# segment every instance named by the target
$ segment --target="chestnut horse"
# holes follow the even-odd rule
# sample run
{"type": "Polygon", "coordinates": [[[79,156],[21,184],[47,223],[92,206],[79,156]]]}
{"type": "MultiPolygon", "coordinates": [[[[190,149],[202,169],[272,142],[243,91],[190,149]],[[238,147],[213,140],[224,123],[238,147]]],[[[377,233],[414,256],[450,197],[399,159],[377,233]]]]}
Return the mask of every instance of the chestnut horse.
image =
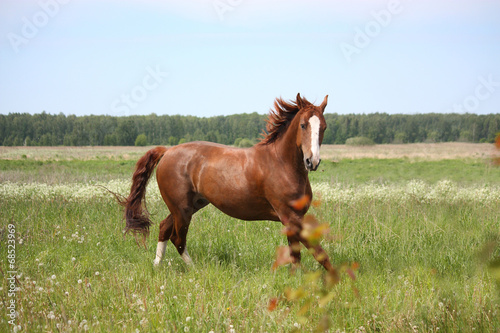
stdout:
{"type": "Polygon", "coordinates": [[[168,240],[172,242],[186,264],[193,264],[186,249],[186,239],[192,215],[210,203],[226,214],[242,220],[264,220],[281,221],[288,229],[287,236],[293,262],[298,264],[300,260],[300,243],[311,249],[314,256],[328,271],[333,269],[326,253],[320,245],[313,245],[301,236],[302,220],[310,205],[312,192],[308,176],[308,171],[315,171],[320,163],[320,147],[326,127],[326,123],[323,115],[327,102],[327,95],[320,106],[315,106],[298,94],[295,101],[286,102],[280,98],[276,99],[267,121],[266,129],[268,134],[257,144],[250,148],[236,148],[208,142],[191,142],[169,148],[157,147],[150,150],[137,162],[132,181],[131,191],[128,197],[123,203],[125,207],[126,230],[148,235],[151,222],[143,201],[145,196],[146,186],[153,170],[157,166],[156,176],[161,195],[171,214],[160,223],[159,236],[154,264],[158,265],[162,260],[168,240]],[[297,208],[292,202],[306,196],[310,199],[304,206],[297,208]]]}

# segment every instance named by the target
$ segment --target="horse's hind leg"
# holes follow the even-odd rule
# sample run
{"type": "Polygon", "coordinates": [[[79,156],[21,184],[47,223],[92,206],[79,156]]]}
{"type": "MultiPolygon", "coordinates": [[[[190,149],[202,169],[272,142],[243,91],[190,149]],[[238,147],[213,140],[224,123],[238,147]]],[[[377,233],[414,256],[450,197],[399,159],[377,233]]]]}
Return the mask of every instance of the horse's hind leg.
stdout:
{"type": "Polygon", "coordinates": [[[187,265],[191,265],[192,261],[186,249],[187,234],[192,214],[187,214],[187,216],[182,216],[185,214],[178,214],[179,218],[177,219],[171,214],[160,223],[160,228],[155,260],[154,261],[155,266],[159,265],[164,255],[168,240],[170,239],[187,265]]]}
{"type": "Polygon", "coordinates": [[[175,220],[173,231],[170,239],[186,264],[192,265],[193,263],[186,249],[187,235],[193,211],[192,209],[188,209],[176,213],[174,218],[175,220]]]}
{"type": "Polygon", "coordinates": [[[157,265],[160,263],[163,257],[168,240],[172,242],[186,264],[192,265],[193,263],[186,249],[187,235],[192,215],[210,203],[205,198],[198,194],[192,192],[188,192],[188,195],[180,198],[176,197],[172,198],[165,195],[164,198],[169,198],[165,200],[171,213],[166,219],[161,222],[160,227],[156,256],[153,264],[157,265]]]}
{"type": "Polygon", "coordinates": [[[180,207],[185,207],[181,209],[175,209],[171,212],[174,216],[174,227],[170,239],[186,264],[193,265],[193,263],[187,251],[186,247],[187,235],[192,216],[198,211],[209,204],[208,200],[199,194],[190,192],[187,197],[180,207]]]}
{"type": "Polygon", "coordinates": [[[159,265],[164,255],[166,246],[168,241],[172,235],[174,220],[171,214],[160,223],[160,227],[158,241],[154,263],[155,266],[159,265]]]}

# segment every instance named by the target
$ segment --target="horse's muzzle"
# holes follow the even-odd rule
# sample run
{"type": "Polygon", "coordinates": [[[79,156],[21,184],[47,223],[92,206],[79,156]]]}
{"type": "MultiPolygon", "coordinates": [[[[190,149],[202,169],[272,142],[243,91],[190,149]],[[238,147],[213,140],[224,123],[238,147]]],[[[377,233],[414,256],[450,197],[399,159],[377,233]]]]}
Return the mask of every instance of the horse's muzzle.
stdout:
{"type": "Polygon", "coordinates": [[[321,162],[321,160],[320,158],[315,166],[310,158],[306,158],[305,161],[305,166],[308,171],[316,171],[319,166],[321,162]]]}

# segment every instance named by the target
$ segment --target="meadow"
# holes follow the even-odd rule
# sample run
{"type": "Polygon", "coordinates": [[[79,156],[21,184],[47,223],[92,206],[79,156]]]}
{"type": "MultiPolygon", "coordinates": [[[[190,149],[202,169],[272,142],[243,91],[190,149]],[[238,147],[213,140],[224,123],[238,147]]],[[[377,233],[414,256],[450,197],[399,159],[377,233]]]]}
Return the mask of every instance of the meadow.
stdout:
{"type": "Polygon", "coordinates": [[[304,249],[301,268],[292,272],[287,265],[272,271],[277,247],[287,244],[281,225],[274,222],[247,222],[233,219],[208,206],[193,217],[187,245],[195,266],[188,268],[170,243],[167,247],[166,259],[160,267],[152,268],[159,222],[168,214],[153,178],[148,187],[147,201],[154,223],[146,248],[138,246],[132,236],[123,237],[123,210],[101,185],[117,193],[127,195],[135,162],[148,148],[67,148],[3,147],[0,151],[0,265],[2,276],[0,284],[0,331],[59,332],[309,332],[327,329],[331,332],[500,332],[500,168],[491,164],[492,145],[453,145],[454,154],[443,154],[452,146],[427,146],[423,157],[421,147],[384,145],[353,149],[343,146],[324,146],[320,170],[310,175],[318,205],[309,211],[320,221],[328,224],[331,232],[321,243],[335,264],[353,268],[355,280],[344,273],[340,282],[329,289],[314,275],[323,270],[304,249]],[[11,304],[15,304],[15,326],[9,325],[11,304]],[[11,293],[11,271],[15,271],[15,291],[11,293]],[[13,238],[16,248],[8,246],[13,238]]]}

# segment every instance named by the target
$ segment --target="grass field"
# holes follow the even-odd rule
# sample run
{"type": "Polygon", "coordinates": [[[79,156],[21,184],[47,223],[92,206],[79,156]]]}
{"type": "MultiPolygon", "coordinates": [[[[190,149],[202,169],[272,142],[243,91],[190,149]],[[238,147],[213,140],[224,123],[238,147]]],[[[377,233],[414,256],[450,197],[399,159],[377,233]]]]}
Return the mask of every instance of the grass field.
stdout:
{"type": "Polygon", "coordinates": [[[3,148],[0,152],[0,212],[1,314],[0,331],[12,330],[9,305],[14,304],[18,315],[15,319],[16,330],[35,332],[85,331],[96,332],[265,332],[314,331],[319,327],[329,327],[331,332],[500,332],[500,277],[495,259],[500,257],[500,168],[491,165],[489,147],[478,145],[478,149],[464,148],[470,152],[450,157],[443,154],[450,147],[436,147],[435,157],[410,155],[419,147],[411,145],[392,154],[390,145],[374,148],[387,151],[385,158],[370,155],[373,147],[349,156],[347,152],[335,154],[335,146],[327,146],[319,172],[311,173],[315,197],[321,199],[321,204],[309,212],[330,226],[331,234],[321,243],[336,264],[359,264],[355,282],[346,276],[332,289],[329,303],[322,298],[324,286],[310,277],[323,269],[303,250],[302,267],[293,275],[286,266],[271,271],[277,247],[286,243],[279,224],[271,222],[244,222],[226,216],[209,206],[194,216],[188,237],[188,249],[196,267],[188,269],[171,244],[167,248],[165,261],[157,270],[152,267],[159,221],[168,214],[153,180],[149,186],[146,200],[155,222],[146,249],[138,247],[132,237],[123,238],[122,210],[100,184],[126,196],[135,161],[147,148],[133,149],[84,148],[76,151],[66,148],[3,148]],[[287,288],[304,291],[306,296],[297,300],[287,299],[287,288]],[[15,271],[17,291],[10,293],[10,271],[15,271]],[[272,299],[278,300],[275,310],[269,311],[269,305],[272,299]],[[15,249],[8,246],[12,236],[15,240],[15,249]]]}

